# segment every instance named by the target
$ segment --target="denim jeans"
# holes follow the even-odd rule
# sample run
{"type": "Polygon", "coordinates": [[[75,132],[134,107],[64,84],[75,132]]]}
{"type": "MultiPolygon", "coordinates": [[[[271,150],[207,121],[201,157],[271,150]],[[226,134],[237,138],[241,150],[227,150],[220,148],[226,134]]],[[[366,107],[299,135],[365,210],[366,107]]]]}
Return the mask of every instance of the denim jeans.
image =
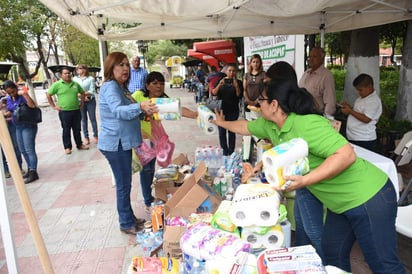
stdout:
{"type": "Polygon", "coordinates": [[[132,158],[132,150],[123,150],[123,149],[120,143],[119,146],[118,151],[113,152],[111,151],[105,151],[101,150],[101,152],[105,157],[108,161],[110,165],[116,182],[117,210],[119,217],[120,229],[129,229],[135,226],[134,215],[133,210],[131,204],[131,200],[130,196],[131,192],[132,176],[131,166],[132,158]]]}
{"type": "MultiPolygon", "coordinates": [[[[19,148],[17,140],[16,127],[12,122],[7,122],[7,125],[11,139],[12,144],[14,149],[19,167],[22,169],[22,159],[21,152],[19,148]]],[[[9,171],[9,169],[6,158],[4,156],[3,160],[3,164],[4,168],[5,171],[9,171]]]]}
{"type": "Polygon", "coordinates": [[[140,172],[140,181],[142,193],[144,200],[144,202],[146,206],[150,206],[153,201],[154,201],[154,197],[152,195],[152,188],[151,188],[155,171],[155,168],[156,158],[153,158],[147,165],[143,166],[143,168],[140,172]]]}
{"type": "Polygon", "coordinates": [[[200,103],[202,100],[204,85],[201,83],[197,83],[197,89],[198,93],[197,98],[197,102],[195,103],[200,103]]]}
{"type": "Polygon", "coordinates": [[[322,241],[323,225],[324,211],[323,204],[306,188],[303,188],[296,190],[294,208],[294,213],[296,226],[295,237],[295,246],[303,245],[312,244],[316,251],[324,262],[324,253],[322,249],[322,241]]]}
{"type": "MultiPolygon", "coordinates": [[[[229,156],[234,152],[236,144],[236,134],[221,127],[218,127],[219,137],[219,143],[223,151],[223,155],[225,156],[229,156]]],[[[225,113],[225,120],[228,121],[234,121],[238,119],[239,113],[240,112],[237,112],[233,113],[225,113]]]]}
{"type": "Polygon", "coordinates": [[[81,147],[82,143],[81,134],[81,115],[80,110],[75,110],[71,111],[59,111],[59,118],[61,122],[62,130],[63,128],[62,136],[64,148],[67,149],[67,148],[72,149],[71,135],[71,131],[73,131],[73,135],[76,145],[77,148],[81,147]]]}
{"type": "Polygon", "coordinates": [[[37,170],[38,160],[35,145],[35,141],[38,129],[38,125],[16,125],[16,132],[17,142],[20,150],[27,164],[29,170],[37,170]]]}
{"type": "Polygon", "coordinates": [[[367,262],[373,273],[394,273],[401,274],[406,273],[397,255],[397,236],[395,226],[395,220],[397,213],[397,200],[395,190],[389,178],[384,187],[368,201],[361,205],[345,212],[341,214],[338,214],[328,211],[326,218],[324,229],[323,249],[325,254],[325,264],[336,266],[346,271],[350,272],[350,252],[355,240],[357,240],[367,262]]]}
{"type": "Polygon", "coordinates": [[[92,127],[93,133],[93,137],[98,137],[98,133],[96,117],[96,99],[94,98],[89,101],[84,103],[84,105],[82,109],[81,110],[81,122],[84,138],[89,138],[88,125],[88,119],[89,117],[92,127]]]}

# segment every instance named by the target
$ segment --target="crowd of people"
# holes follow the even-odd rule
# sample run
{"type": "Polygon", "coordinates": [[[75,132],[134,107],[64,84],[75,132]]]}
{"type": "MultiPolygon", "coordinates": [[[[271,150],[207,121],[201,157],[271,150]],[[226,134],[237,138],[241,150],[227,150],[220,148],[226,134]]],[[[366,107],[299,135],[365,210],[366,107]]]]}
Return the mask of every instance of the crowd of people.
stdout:
{"type": "MultiPolygon", "coordinates": [[[[222,100],[222,109],[216,112],[216,120],[211,121],[219,127],[219,142],[225,156],[231,155],[235,150],[236,134],[251,135],[268,140],[274,145],[299,137],[308,142],[310,173],[284,177],[289,182],[285,191],[296,191],[294,213],[296,224],[295,245],[312,244],[325,264],[335,265],[346,271],[351,269],[349,255],[354,242],[358,242],[373,273],[405,273],[396,252],[397,246],[395,223],[397,208],[395,189],[387,175],[366,160],[357,157],[350,142],[374,151],[376,147],[376,124],[382,112],[382,106],[371,76],[363,73],[354,79],[353,84],[360,96],[352,105],[347,102],[337,103],[333,76],[324,65],[325,52],[322,48],[316,47],[310,51],[307,69],[299,81],[293,66],[284,61],[277,62],[264,71],[261,57],[257,54],[250,56],[248,70],[240,81],[237,76],[237,65],[228,63],[224,69],[213,67],[208,76],[200,65],[194,75],[202,88],[207,82],[209,96],[222,100]],[[346,138],[334,129],[329,122],[335,114],[337,105],[348,116],[346,138]],[[242,96],[246,105],[260,110],[260,116],[252,120],[239,119],[242,96]]],[[[131,205],[132,167],[132,151],[144,142],[153,147],[152,130],[153,114],[159,110],[150,98],[168,97],[165,91],[165,77],[159,72],[148,72],[140,66],[140,60],[137,55],[129,59],[123,52],[111,52],[104,61],[104,79],[97,102],[94,79],[88,75],[88,67],[82,63],[76,67],[76,76],[72,79],[72,71],[68,68],[61,69],[61,79],[53,84],[46,93],[50,107],[57,111],[61,123],[63,148],[67,155],[72,154],[72,134],[77,150],[88,150],[90,142],[88,123],[90,119],[94,142],[109,164],[116,184],[116,202],[120,231],[134,235],[141,229],[145,220],[136,217],[131,205]],[[100,128],[97,124],[96,111],[98,105],[100,114],[100,128]]],[[[38,179],[35,143],[37,125],[18,124],[13,119],[13,112],[22,102],[33,108],[35,103],[27,92],[20,91],[12,81],[5,81],[4,86],[5,96],[2,101],[2,112],[7,122],[16,155],[26,183],[30,183],[38,179]],[[27,173],[22,170],[22,158],[27,162],[27,173]]],[[[156,163],[156,156],[140,170],[140,182],[144,203],[147,211],[154,200],[151,189],[156,163]]],[[[182,116],[196,119],[197,112],[183,106],[182,116]]],[[[3,155],[4,169],[8,177],[8,167],[3,155]]],[[[261,168],[261,163],[256,163],[256,169],[261,168]]],[[[197,103],[204,94],[199,93],[197,103]]]]}

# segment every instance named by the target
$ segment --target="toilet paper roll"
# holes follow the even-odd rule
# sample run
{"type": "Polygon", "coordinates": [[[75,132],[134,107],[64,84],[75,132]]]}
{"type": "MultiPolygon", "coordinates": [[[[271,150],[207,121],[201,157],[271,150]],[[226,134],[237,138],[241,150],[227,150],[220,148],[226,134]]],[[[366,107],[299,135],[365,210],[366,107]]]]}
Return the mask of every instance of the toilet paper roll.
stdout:
{"type": "Polygon", "coordinates": [[[198,108],[198,113],[197,122],[198,126],[202,129],[205,134],[210,135],[211,135],[217,132],[217,126],[211,123],[210,124],[210,120],[215,120],[216,116],[210,109],[203,105],[199,105],[198,108]]]}
{"type": "Polygon", "coordinates": [[[280,225],[276,225],[269,228],[267,232],[263,234],[259,234],[255,228],[256,227],[243,227],[242,234],[241,238],[250,244],[253,249],[268,248],[276,248],[284,246],[284,235],[282,229],[280,225]]]}
{"type": "Polygon", "coordinates": [[[269,149],[271,149],[273,147],[272,143],[269,142],[262,139],[258,141],[256,145],[256,161],[258,162],[262,160],[263,153],[269,149]]]}
{"type": "Polygon", "coordinates": [[[266,179],[270,184],[275,186],[280,187],[285,183],[284,176],[291,175],[303,175],[309,171],[309,162],[307,157],[308,153],[308,146],[305,140],[301,138],[296,138],[272,148],[264,152],[262,156],[263,168],[266,179]]]}
{"type": "Polygon", "coordinates": [[[279,214],[280,196],[270,185],[261,183],[259,184],[243,184],[238,186],[235,193],[229,213],[232,222],[237,226],[245,227],[254,225],[259,226],[265,226],[267,227],[276,225],[279,214]]]}
{"type": "Polygon", "coordinates": [[[153,114],[153,118],[156,120],[176,120],[181,119],[181,112],[180,99],[176,98],[151,98],[151,102],[157,106],[158,108],[158,112],[153,114]]]}

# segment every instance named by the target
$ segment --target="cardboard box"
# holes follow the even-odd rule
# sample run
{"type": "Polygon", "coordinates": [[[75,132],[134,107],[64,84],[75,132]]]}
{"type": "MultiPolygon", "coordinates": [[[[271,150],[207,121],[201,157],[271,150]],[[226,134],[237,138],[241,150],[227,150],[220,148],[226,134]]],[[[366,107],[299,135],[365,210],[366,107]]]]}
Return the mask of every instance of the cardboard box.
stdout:
{"type": "MultiPolygon", "coordinates": [[[[221,198],[214,190],[211,186],[200,180],[206,171],[206,166],[202,161],[193,173],[185,179],[182,185],[177,189],[172,198],[167,201],[165,205],[165,214],[166,218],[179,216],[187,218],[191,213],[198,212],[215,212],[220,204],[221,198]]],[[[169,226],[165,225],[163,239],[163,248],[166,255],[169,255],[173,258],[179,258],[182,256],[182,252],[180,248],[180,239],[187,227],[169,226]]]]}
{"type": "Polygon", "coordinates": [[[193,173],[185,179],[183,183],[175,193],[170,200],[165,203],[165,216],[180,216],[187,217],[194,212],[215,212],[220,204],[222,199],[218,193],[210,186],[203,182],[199,182],[202,177],[206,172],[207,168],[203,162],[200,163],[193,173]]]}

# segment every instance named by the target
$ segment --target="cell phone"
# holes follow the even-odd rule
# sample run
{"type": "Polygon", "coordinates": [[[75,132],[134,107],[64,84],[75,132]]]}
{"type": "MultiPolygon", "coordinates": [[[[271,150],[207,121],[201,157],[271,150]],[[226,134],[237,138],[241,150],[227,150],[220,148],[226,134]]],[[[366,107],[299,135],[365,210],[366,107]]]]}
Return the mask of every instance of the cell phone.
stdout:
{"type": "Polygon", "coordinates": [[[225,78],[224,81],[225,84],[232,84],[233,82],[234,81],[230,78],[225,78]]]}

